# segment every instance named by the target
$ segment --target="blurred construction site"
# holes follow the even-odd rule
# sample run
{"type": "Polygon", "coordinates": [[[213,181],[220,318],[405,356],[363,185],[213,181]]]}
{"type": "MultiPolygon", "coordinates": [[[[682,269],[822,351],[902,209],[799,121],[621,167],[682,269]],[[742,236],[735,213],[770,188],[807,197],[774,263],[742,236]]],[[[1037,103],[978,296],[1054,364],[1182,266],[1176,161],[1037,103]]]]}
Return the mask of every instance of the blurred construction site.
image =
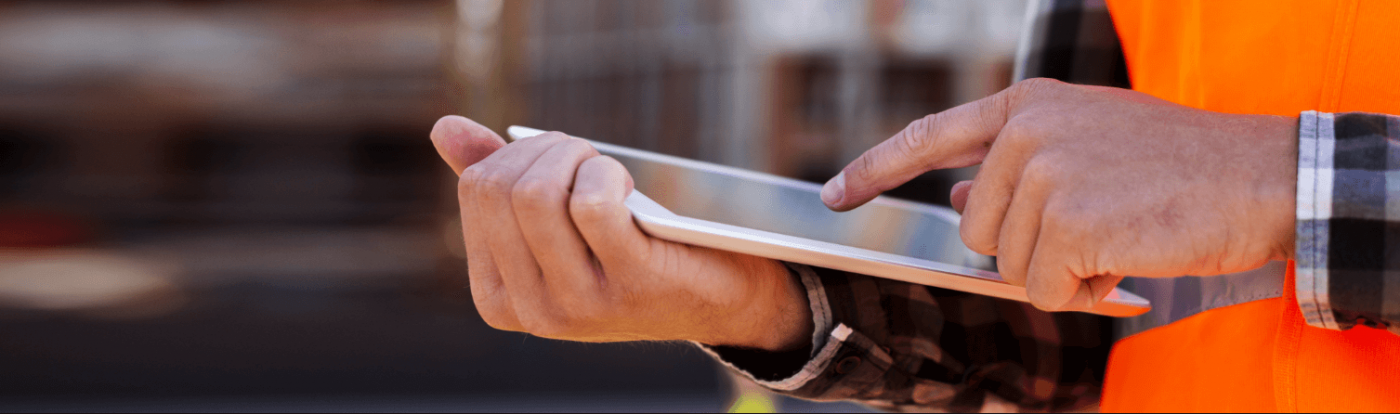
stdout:
{"type": "MultiPolygon", "coordinates": [[[[0,410],[505,410],[712,411],[725,409],[736,394],[729,375],[687,344],[577,345],[492,330],[477,317],[469,296],[452,173],[437,157],[426,134],[439,116],[463,114],[502,132],[507,125],[527,125],[628,146],[821,182],[865,150],[921,117],[992,93],[1008,85],[1026,0],[486,0],[0,1],[0,368],[0,410]]],[[[970,171],[929,174],[894,192],[901,197],[946,204],[947,188],[970,171]]],[[[793,411],[851,409],[778,399],[775,408],[793,411]]]]}

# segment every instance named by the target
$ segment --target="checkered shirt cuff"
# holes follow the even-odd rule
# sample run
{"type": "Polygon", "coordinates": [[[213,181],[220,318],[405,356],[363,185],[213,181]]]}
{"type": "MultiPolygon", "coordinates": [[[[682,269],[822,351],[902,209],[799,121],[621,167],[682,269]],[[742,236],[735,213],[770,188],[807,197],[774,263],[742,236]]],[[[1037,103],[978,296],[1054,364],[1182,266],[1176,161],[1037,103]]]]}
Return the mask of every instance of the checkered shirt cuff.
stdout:
{"type": "Polygon", "coordinates": [[[1296,295],[1304,318],[1312,326],[1343,331],[1359,324],[1400,333],[1400,250],[1400,208],[1400,117],[1361,113],[1332,114],[1309,111],[1300,115],[1297,200],[1296,295]]]}

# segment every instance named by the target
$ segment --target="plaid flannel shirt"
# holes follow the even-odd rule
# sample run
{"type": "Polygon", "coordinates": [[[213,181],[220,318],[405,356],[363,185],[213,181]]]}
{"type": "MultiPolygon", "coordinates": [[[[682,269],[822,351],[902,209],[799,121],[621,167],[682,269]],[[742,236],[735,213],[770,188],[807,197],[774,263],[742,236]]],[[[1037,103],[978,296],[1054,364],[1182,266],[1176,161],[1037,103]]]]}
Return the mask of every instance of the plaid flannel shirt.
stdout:
{"type": "MultiPolygon", "coordinates": [[[[1110,322],[1100,317],[1075,313],[1046,314],[1027,304],[824,269],[793,265],[792,269],[806,287],[816,325],[811,347],[782,354],[725,347],[702,347],[726,365],[779,393],[814,400],[852,400],[891,410],[1004,411],[1055,411],[1091,408],[1098,402],[1109,348],[1114,338],[1110,322]]],[[[1400,254],[1386,255],[1400,245],[1400,216],[1400,117],[1366,114],[1325,114],[1305,111],[1300,117],[1300,146],[1297,215],[1297,296],[1307,321],[1314,326],[1343,330],[1359,323],[1400,333],[1400,254]]],[[[1125,59],[1104,0],[1032,0],[1017,62],[1015,78],[1048,77],[1072,83],[1130,88],[1125,59]]]]}
{"type": "Polygon", "coordinates": [[[1296,293],[1305,319],[1312,326],[1331,329],[1348,329],[1356,325],[1363,325],[1400,334],[1400,251],[1400,199],[1400,117],[1365,113],[1330,114],[1307,111],[1300,116],[1297,206],[1296,293]]]}

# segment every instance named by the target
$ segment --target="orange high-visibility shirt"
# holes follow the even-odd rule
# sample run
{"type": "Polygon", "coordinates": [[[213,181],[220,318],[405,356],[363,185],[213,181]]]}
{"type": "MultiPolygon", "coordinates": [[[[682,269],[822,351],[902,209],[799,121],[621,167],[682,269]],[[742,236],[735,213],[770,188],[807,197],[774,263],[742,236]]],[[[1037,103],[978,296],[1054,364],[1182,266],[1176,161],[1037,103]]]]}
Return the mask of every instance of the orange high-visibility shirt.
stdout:
{"type": "MultiPolygon", "coordinates": [[[[1400,114],[1400,0],[1108,0],[1109,9],[1120,35],[1134,89],[1180,104],[1220,112],[1297,116],[1301,111],[1346,112],[1359,111],[1400,114]]],[[[1400,335],[1360,326],[1344,332],[1306,326],[1294,297],[1293,270],[1289,268],[1285,296],[1211,310],[1125,339],[1117,343],[1110,359],[1103,399],[1104,411],[1400,411],[1400,335]]]]}

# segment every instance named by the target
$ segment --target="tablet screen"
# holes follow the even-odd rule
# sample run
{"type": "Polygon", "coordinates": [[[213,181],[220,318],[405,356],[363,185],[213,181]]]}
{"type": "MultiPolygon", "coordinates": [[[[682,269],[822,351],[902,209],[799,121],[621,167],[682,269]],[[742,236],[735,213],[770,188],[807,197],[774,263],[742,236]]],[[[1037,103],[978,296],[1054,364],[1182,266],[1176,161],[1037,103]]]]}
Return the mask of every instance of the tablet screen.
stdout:
{"type": "Polygon", "coordinates": [[[946,208],[882,197],[852,211],[839,213],[828,210],[820,200],[821,185],[796,180],[609,145],[594,143],[600,152],[618,159],[633,175],[637,190],[676,214],[687,217],[959,266],[992,270],[992,260],[967,249],[960,239],[956,213],[946,208]]]}

